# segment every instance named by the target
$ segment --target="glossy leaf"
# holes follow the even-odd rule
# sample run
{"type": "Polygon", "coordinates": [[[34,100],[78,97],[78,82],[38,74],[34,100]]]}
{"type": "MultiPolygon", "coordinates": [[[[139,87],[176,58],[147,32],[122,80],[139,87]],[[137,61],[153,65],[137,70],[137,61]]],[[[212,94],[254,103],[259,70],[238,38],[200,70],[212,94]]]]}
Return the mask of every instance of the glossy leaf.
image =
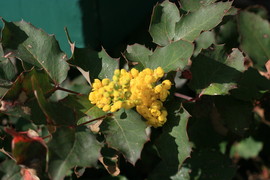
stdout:
{"type": "Polygon", "coordinates": [[[182,17],[180,21],[176,24],[176,31],[174,39],[175,41],[181,39],[187,40],[189,41],[193,41],[198,37],[201,32],[201,31],[210,30],[216,26],[221,22],[223,17],[225,16],[227,12],[231,7],[232,2],[218,2],[220,3],[211,4],[207,6],[203,7],[202,6],[199,10],[190,13],[185,16],[182,17]]]}
{"type": "Polygon", "coordinates": [[[160,172],[164,178],[161,179],[167,179],[171,176],[177,173],[179,168],[181,167],[186,158],[190,157],[191,149],[191,145],[188,138],[186,130],[189,117],[190,117],[189,113],[183,108],[176,105],[174,107],[170,107],[169,112],[168,118],[168,122],[164,126],[164,130],[160,137],[159,137],[157,141],[157,145],[158,151],[162,160],[162,162],[155,168],[158,168],[153,171],[152,178],[160,176],[160,172]],[[164,167],[163,173],[159,171],[164,167]],[[173,111],[179,111],[176,113],[173,111]]]}
{"type": "Polygon", "coordinates": [[[91,82],[92,81],[97,78],[103,79],[104,78],[112,78],[114,71],[114,70],[118,68],[118,59],[115,59],[111,57],[106,53],[105,49],[103,49],[99,52],[93,50],[89,48],[76,48],[74,44],[70,42],[70,43],[72,50],[72,56],[68,61],[69,63],[78,67],[84,70],[85,71],[90,73],[91,82]]]}
{"type": "Polygon", "coordinates": [[[16,22],[8,22],[2,19],[4,24],[4,28],[2,31],[2,40],[1,40],[5,54],[6,53],[10,52],[12,56],[14,56],[31,65],[39,68],[43,68],[48,74],[54,82],[54,83],[59,84],[66,79],[69,68],[68,64],[66,62],[66,56],[60,49],[59,45],[54,36],[49,35],[42,30],[36,28],[32,25],[24,21],[16,22]]]}
{"type": "Polygon", "coordinates": [[[16,80],[11,87],[4,96],[3,99],[4,100],[17,100],[21,102],[24,102],[26,99],[31,98],[34,96],[34,92],[31,80],[32,76],[36,78],[38,82],[40,87],[43,89],[44,93],[49,93],[53,88],[53,87],[50,82],[50,80],[47,74],[43,71],[39,71],[33,68],[32,70],[28,72],[24,72],[19,75],[16,80]]]}
{"type": "Polygon", "coordinates": [[[48,145],[50,153],[49,162],[49,174],[52,179],[63,179],[68,172],[68,170],[76,166],[87,167],[96,166],[98,159],[100,155],[101,144],[97,141],[95,136],[88,130],[84,128],[79,128],[75,129],[71,128],[58,128],[56,132],[52,134],[52,139],[48,145]]]}
{"type": "Polygon", "coordinates": [[[153,42],[159,45],[164,46],[170,44],[172,40],[175,35],[175,27],[176,23],[180,20],[180,16],[179,11],[176,5],[168,1],[164,1],[163,3],[159,4],[154,7],[150,25],[149,31],[153,39],[153,42]]]}
{"type": "Polygon", "coordinates": [[[79,124],[86,122],[83,120],[89,120],[101,117],[107,114],[96,106],[90,103],[88,96],[82,95],[83,96],[69,95],[64,99],[60,101],[66,106],[74,110],[75,113],[76,111],[76,119],[78,119],[79,121],[76,123],[79,124]],[[87,115],[89,117],[86,119],[81,119],[80,121],[79,119],[85,116],[87,115]]]}
{"type": "Polygon", "coordinates": [[[231,93],[235,98],[247,101],[251,100],[260,99],[265,91],[266,91],[270,89],[270,80],[266,79],[265,77],[260,75],[260,74],[256,69],[250,68],[246,71],[245,71],[241,78],[238,82],[238,87],[237,89],[233,89],[232,88],[231,93]]]}
{"type": "Polygon", "coordinates": [[[143,146],[147,142],[148,138],[145,131],[147,126],[139,114],[132,110],[120,110],[114,114],[114,117],[105,119],[102,123],[100,127],[101,128],[101,132],[105,135],[106,141],[110,147],[120,151],[124,155],[127,160],[133,164],[135,164],[140,157],[143,146]]]}
{"type": "Polygon", "coordinates": [[[240,43],[242,48],[248,55],[252,60],[256,68],[260,70],[265,70],[264,64],[270,59],[270,26],[268,21],[263,19],[258,15],[245,11],[244,11],[239,14],[238,19],[238,27],[241,38],[241,42],[240,43]]]}
{"type": "Polygon", "coordinates": [[[39,83],[35,77],[32,77],[31,80],[33,89],[35,93],[35,96],[40,107],[42,111],[46,117],[47,123],[50,125],[75,125],[76,123],[76,119],[73,111],[60,103],[54,103],[50,102],[46,99],[42,90],[39,84],[39,83]]]}

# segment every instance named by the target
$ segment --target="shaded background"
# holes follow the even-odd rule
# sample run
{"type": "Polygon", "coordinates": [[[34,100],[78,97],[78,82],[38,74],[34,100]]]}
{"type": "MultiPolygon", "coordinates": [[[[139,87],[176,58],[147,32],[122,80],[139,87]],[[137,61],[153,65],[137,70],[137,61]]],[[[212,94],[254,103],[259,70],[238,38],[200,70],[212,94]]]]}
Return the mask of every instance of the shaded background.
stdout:
{"type": "MultiPolygon", "coordinates": [[[[147,33],[153,7],[157,2],[162,0],[94,0],[52,0],[48,1],[44,0],[15,0],[3,1],[0,1],[0,16],[9,21],[19,21],[23,19],[28,22],[30,22],[35,26],[43,29],[50,34],[55,34],[63,51],[70,55],[70,50],[64,30],[64,26],[68,28],[72,41],[75,41],[77,47],[84,47],[89,46],[97,50],[102,46],[106,49],[111,56],[118,57],[120,52],[124,50],[127,44],[139,43],[144,44],[151,43],[151,36],[147,33]]],[[[243,8],[255,4],[261,4],[269,10],[270,8],[270,2],[266,0],[235,0],[234,6],[243,8]]]]}

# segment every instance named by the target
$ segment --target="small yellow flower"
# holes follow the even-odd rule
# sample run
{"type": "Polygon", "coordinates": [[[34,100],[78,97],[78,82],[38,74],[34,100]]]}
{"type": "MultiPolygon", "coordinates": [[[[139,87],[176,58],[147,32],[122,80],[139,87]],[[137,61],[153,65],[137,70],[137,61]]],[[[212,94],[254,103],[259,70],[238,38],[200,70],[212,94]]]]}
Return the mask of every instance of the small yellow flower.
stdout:
{"type": "Polygon", "coordinates": [[[155,127],[159,127],[163,125],[167,120],[167,110],[163,107],[163,103],[166,99],[169,94],[169,90],[172,84],[169,80],[164,80],[161,84],[157,84],[160,78],[164,77],[164,73],[163,68],[159,67],[154,70],[147,68],[140,72],[133,68],[129,72],[124,69],[118,70],[120,69],[115,70],[112,80],[106,78],[101,81],[97,79],[94,80],[92,92],[89,95],[89,99],[93,105],[94,104],[101,109],[106,112],[115,112],[121,108],[129,109],[135,107],[138,113],[142,115],[147,121],[148,124],[155,127]]]}

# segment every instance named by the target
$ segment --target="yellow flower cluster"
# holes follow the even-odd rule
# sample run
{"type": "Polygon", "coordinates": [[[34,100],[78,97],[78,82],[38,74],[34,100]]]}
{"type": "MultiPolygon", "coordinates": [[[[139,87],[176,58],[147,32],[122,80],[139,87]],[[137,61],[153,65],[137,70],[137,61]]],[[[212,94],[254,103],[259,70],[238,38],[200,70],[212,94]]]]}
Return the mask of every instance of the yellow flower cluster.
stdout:
{"type": "Polygon", "coordinates": [[[156,85],[159,79],[164,76],[163,68],[159,67],[154,70],[147,68],[140,72],[134,68],[128,72],[124,69],[116,69],[112,81],[106,78],[101,81],[99,79],[95,79],[92,85],[92,91],[89,96],[89,100],[98,107],[105,111],[115,112],[121,108],[129,109],[135,107],[138,113],[142,115],[147,121],[149,125],[156,127],[162,126],[166,122],[167,118],[167,110],[163,107],[163,103],[166,99],[169,94],[169,90],[171,87],[171,83],[169,80],[165,80],[160,84],[156,85]]]}

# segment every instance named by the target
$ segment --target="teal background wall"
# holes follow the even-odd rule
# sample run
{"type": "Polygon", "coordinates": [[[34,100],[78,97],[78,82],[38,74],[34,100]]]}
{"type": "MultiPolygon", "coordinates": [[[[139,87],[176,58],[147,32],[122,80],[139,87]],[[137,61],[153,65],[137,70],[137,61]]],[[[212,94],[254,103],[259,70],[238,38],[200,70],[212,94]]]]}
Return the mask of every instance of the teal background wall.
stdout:
{"type": "Polygon", "coordinates": [[[72,40],[75,41],[77,46],[82,47],[84,46],[84,41],[82,27],[82,16],[80,6],[78,0],[0,0],[0,16],[9,21],[19,21],[23,19],[28,22],[39,28],[44,29],[47,33],[56,35],[56,38],[59,42],[61,49],[70,55],[70,50],[64,29],[64,27],[67,27],[70,33],[72,40]]]}
{"type": "Polygon", "coordinates": [[[152,41],[148,32],[148,28],[153,7],[159,0],[0,0],[0,16],[9,21],[19,21],[22,19],[33,24],[35,26],[39,28],[44,29],[47,33],[56,35],[56,38],[59,42],[61,49],[70,55],[70,50],[64,30],[64,27],[67,27],[72,40],[75,41],[77,47],[82,47],[89,46],[97,50],[103,47],[114,57],[118,57],[120,52],[124,50],[127,44],[138,43],[145,44],[152,41]]]}

